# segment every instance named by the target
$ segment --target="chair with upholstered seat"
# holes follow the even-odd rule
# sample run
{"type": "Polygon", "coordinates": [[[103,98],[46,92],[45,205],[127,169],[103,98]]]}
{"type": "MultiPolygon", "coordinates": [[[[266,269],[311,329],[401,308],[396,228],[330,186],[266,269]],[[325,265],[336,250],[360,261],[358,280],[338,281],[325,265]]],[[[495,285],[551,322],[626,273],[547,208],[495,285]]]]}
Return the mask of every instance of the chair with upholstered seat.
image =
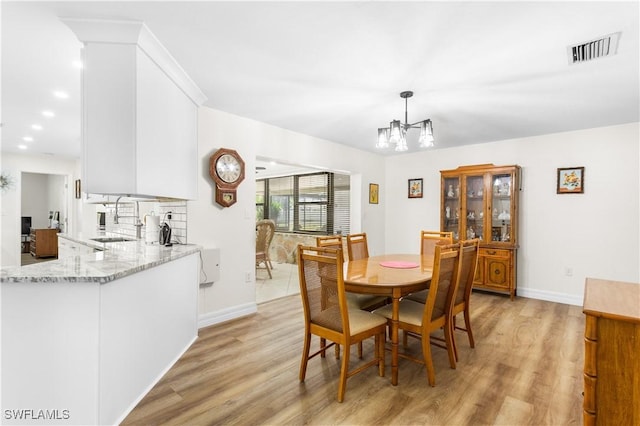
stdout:
{"type": "Polygon", "coordinates": [[[305,246],[298,246],[298,257],[299,279],[305,324],[304,343],[299,375],[301,383],[305,379],[308,360],[324,352],[332,345],[342,345],[346,348],[342,357],[337,400],[343,402],[347,379],[371,366],[378,365],[378,374],[384,377],[384,344],[387,319],[367,311],[348,307],[344,285],[342,249],[305,246]],[[353,370],[349,370],[350,346],[371,337],[375,338],[374,359],[363,363],[353,370]],[[321,349],[310,355],[311,335],[319,336],[323,342],[331,341],[330,345],[321,345],[321,349]],[[337,295],[335,298],[325,298],[323,287],[332,287],[328,293],[337,295]]]}
{"type": "MultiPolygon", "coordinates": [[[[418,359],[406,353],[400,353],[399,356],[424,364],[426,367],[429,384],[435,387],[435,372],[431,352],[431,333],[443,329],[445,345],[447,350],[451,369],[456,367],[450,322],[451,309],[457,288],[459,264],[459,250],[442,250],[440,246],[436,246],[434,257],[433,274],[425,304],[405,299],[401,300],[399,306],[399,312],[398,329],[420,337],[422,349],[423,359],[418,359]]],[[[373,312],[388,318],[391,327],[392,307],[388,305],[373,312]]]]}
{"type": "Polygon", "coordinates": [[[272,278],[271,268],[273,268],[271,262],[269,254],[269,249],[275,233],[275,225],[274,220],[264,219],[256,222],[256,269],[261,269],[261,264],[264,264],[264,268],[268,271],[269,278],[272,278]]]}
{"type": "MultiPolygon", "coordinates": [[[[387,298],[383,296],[379,296],[346,292],[348,307],[371,311],[386,304],[387,298]]],[[[327,236],[320,236],[316,237],[316,243],[318,247],[326,247],[339,249],[343,250],[343,241],[341,235],[331,235],[327,236]]],[[[362,359],[362,345],[358,344],[358,356],[362,359]]],[[[339,358],[340,350],[338,346],[336,347],[335,353],[337,358],[339,358]]]]}
{"type": "MultiPolygon", "coordinates": [[[[385,304],[388,298],[381,296],[376,296],[363,294],[351,293],[347,292],[347,297],[349,305],[357,308],[371,311],[385,304]]],[[[318,247],[322,247],[343,248],[342,237],[341,235],[332,235],[330,236],[322,236],[316,237],[316,242],[318,247]]],[[[349,260],[355,260],[351,256],[367,254],[363,257],[357,257],[357,259],[368,257],[368,249],[366,245],[366,234],[364,240],[364,248],[361,247],[362,243],[362,239],[357,242],[361,246],[353,252],[356,254],[350,254],[349,260]]],[[[349,247],[349,238],[352,236],[347,236],[347,247],[349,247]]],[[[357,234],[361,236],[365,234],[357,234]]]]}
{"type": "Polygon", "coordinates": [[[366,233],[360,233],[356,234],[348,234],[346,240],[347,240],[348,260],[355,260],[364,259],[369,257],[368,246],[367,238],[366,233]]]}
{"type": "Polygon", "coordinates": [[[422,230],[421,235],[420,254],[424,256],[425,255],[433,255],[435,252],[435,247],[437,244],[441,244],[445,245],[453,243],[453,236],[452,232],[436,231],[428,231],[422,230]]]}
{"type": "Polygon", "coordinates": [[[458,353],[455,338],[455,330],[465,331],[468,336],[470,347],[474,349],[475,345],[473,335],[471,330],[470,311],[470,301],[472,289],[476,271],[479,248],[479,238],[470,240],[460,241],[460,261],[461,263],[459,277],[459,283],[455,299],[452,308],[452,335],[456,360],[458,360],[458,353]],[[465,327],[456,326],[456,317],[459,313],[463,313],[464,317],[465,327]]]}
{"type": "MultiPolygon", "coordinates": [[[[436,245],[449,245],[453,243],[452,232],[428,231],[422,230],[421,235],[420,254],[423,256],[434,256],[436,245]]],[[[418,292],[412,293],[404,297],[407,299],[416,301],[421,303],[425,303],[428,291],[429,290],[423,290],[418,292]]]]}

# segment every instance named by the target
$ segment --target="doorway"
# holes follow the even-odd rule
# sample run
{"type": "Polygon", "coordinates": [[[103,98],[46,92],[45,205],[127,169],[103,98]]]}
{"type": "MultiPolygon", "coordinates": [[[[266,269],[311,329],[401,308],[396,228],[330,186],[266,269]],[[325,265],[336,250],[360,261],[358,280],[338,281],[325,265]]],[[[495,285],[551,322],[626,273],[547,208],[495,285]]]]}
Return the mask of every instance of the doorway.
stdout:
{"type": "Polygon", "coordinates": [[[63,175],[27,172],[22,172],[21,179],[21,206],[20,211],[22,228],[21,233],[21,265],[43,262],[56,259],[56,257],[35,258],[29,251],[29,235],[28,228],[37,229],[57,229],[61,232],[65,232],[68,225],[68,193],[67,176],[63,175]]]}

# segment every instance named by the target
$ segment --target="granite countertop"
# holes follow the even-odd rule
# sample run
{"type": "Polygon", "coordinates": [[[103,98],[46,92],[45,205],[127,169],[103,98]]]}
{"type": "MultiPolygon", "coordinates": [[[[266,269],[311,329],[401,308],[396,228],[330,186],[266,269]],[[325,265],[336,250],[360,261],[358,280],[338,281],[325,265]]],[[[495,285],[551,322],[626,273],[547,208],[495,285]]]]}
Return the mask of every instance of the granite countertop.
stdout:
{"type": "MultiPolygon", "coordinates": [[[[108,243],[99,243],[87,237],[64,234],[59,234],[59,238],[64,238],[100,250],[92,253],[71,256],[54,260],[23,266],[2,268],[0,272],[0,282],[32,282],[46,283],[65,282],[82,282],[107,283],[112,281],[200,251],[201,246],[190,244],[177,244],[167,247],[157,244],[146,244],[144,240],[138,240],[108,243]]],[[[96,236],[114,236],[103,233],[96,236]]]]}

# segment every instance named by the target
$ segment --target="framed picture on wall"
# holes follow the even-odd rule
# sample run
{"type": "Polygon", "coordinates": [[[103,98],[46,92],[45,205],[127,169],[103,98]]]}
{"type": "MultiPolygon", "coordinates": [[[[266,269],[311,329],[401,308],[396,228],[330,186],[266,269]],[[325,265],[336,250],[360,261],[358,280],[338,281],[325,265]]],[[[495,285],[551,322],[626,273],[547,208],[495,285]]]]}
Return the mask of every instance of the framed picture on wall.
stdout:
{"type": "Polygon", "coordinates": [[[370,183],[369,186],[369,203],[372,204],[378,204],[379,196],[379,186],[378,184],[370,183]]]}
{"type": "Polygon", "coordinates": [[[571,167],[567,168],[557,168],[557,194],[584,193],[584,167],[571,167]]]}
{"type": "Polygon", "coordinates": [[[408,198],[422,198],[423,196],[423,179],[421,178],[418,178],[414,179],[409,179],[408,182],[408,198]]]}

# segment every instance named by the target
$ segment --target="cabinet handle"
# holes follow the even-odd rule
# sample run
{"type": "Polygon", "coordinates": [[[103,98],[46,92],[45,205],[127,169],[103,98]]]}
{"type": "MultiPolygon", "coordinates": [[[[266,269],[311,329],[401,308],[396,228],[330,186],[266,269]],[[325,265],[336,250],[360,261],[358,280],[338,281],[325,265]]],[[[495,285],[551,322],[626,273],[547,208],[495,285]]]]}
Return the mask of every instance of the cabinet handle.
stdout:
{"type": "Polygon", "coordinates": [[[496,251],[487,251],[487,254],[491,255],[495,255],[496,253],[496,251]]]}
{"type": "Polygon", "coordinates": [[[501,272],[499,271],[501,270],[497,269],[493,272],[497,275],[501,272]]]}

